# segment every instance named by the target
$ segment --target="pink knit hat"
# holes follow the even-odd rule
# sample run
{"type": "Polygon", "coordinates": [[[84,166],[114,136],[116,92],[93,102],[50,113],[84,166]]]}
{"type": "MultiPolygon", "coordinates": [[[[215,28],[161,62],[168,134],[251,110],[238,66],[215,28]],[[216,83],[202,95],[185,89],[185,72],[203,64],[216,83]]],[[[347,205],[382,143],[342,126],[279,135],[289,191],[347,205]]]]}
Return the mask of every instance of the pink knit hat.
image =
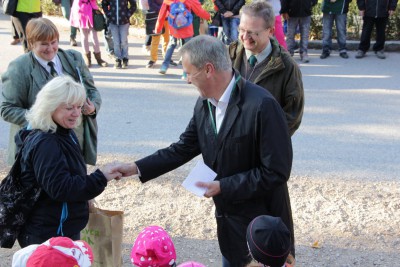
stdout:
{"type": "Polygon", "coordinates": [[[200,263],[192,261],[188,261],[178,265],[177,267],[206,267],[206,266],[200,263]]]}
{"type": "Polygon", "coordinates": [[[176,253],[174,245],[170,237],[166,231],[162,228],[158,226],[148,226],[139,234],[133,246],[131,254],[131,261],[134,266],[147,267],[168,267],[176,265],[176,253]]]}

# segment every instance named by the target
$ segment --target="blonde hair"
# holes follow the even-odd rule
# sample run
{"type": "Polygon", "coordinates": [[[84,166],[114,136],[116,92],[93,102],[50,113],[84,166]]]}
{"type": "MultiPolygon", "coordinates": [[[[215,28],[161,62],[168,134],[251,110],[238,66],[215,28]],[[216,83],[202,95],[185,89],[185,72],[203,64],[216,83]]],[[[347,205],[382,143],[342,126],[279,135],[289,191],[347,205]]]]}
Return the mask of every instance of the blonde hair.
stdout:
{"type": "MultiPolygon", "coordinates": [[[[82,105],[86,98],[86,93],[84,87],[80,84],[76,82],[69,76],[60,76],[54,78],[45,85],[39,92],[36,97],[36,101],[26,115],[26,118],[29,124],[32,129],[39,129],[46,132],[48,131],[55,132],[57,128],[57,124],[53,121],[52,116],[55,111],[61,104],[74,105],[82,105]]],[[[78,122],[78,126],[81,121],[81,117],[78,122]]]]}
{"type": "Polygon", "coordinates": [[[37,18],[29,20],[29,21],[26,26],[26,35],[27,39],[28,47],[31,51],[34,43],[38,41],[52,41],[55,39],[59,40],[59,33],[54,23],[48,19],[46,18],[37,18]]]}

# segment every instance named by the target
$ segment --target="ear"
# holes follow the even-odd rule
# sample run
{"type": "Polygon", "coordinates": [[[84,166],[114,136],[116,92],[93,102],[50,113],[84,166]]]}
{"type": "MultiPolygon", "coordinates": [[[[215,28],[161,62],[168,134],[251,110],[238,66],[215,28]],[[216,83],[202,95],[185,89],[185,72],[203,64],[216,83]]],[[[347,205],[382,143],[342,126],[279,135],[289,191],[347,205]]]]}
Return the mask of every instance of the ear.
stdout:
{"type": "Polygon", "coordinates": [[[275,31],[275,27],[271,27],[270,30],[269,37],[275,36],[274,35],[275,31]]]}
{"type": "Polygon", "coordinates": [[[213,64],[211,63],[206,63],[205,66],[206,73],[207,77],[209,77],[215,73],[215,68],[213,64]]]}

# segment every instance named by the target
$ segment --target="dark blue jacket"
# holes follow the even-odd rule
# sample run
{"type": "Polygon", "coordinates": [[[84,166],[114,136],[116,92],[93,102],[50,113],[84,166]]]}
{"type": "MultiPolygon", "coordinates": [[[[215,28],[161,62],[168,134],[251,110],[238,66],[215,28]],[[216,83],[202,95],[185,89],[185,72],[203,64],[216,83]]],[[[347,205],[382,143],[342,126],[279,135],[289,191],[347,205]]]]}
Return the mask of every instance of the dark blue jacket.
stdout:
{"type": "Polygon", "coordinates": [[[134,0],[102,0],[101,4],[104,12],[107,18],[107,22],[118,25],[123,25],[129,23],[129,18],[133,15],[137,8],[136,1],[134,0]],[[128,7],[128,1],[130,5],[129,9],[128,7]]]}
{"type": "Polygon", "coordinates": [[[395,11],[397,4],[397,0],[357,0],[357,5],[359,10],[363,10],[365,11],[364,16],[371,17],[388,17],[388,11],[391,10],[395,11]]]}
{"type": "MultiPolygon", "coordinates": [[[[57,235],[57,230],[59,225],[62,209],[63,202],[67,202],[68,208],[68,217],[63,226],[64,235],[69,237],[77,234],[87,225],[89,212],[88,207],[88,200],[93,199],[104,191],[108,181],[100,170],[96,170],[93,174],[87,175],[86,165],[76,137],[73,131],[59,127],[55,133],[38,131],[29,136],[22,152],[21,165],[21,179],[24,186],[36,183],[42,188],[41,194],[31,213],[28,218],[23,231],[29,234],[33,234],[46,240],[57,235]]],[[[15,138],[18,146],[22,143],[27,132],[25,129],[21,129],[15,138]]]]}
{"type": "Polygon", "coordinates": [[[312,15],[312,7],[317,4],[317,0],[281,0],[281,14],[286,13],[288,13],[289,17],[307,17],[312,15]]]}

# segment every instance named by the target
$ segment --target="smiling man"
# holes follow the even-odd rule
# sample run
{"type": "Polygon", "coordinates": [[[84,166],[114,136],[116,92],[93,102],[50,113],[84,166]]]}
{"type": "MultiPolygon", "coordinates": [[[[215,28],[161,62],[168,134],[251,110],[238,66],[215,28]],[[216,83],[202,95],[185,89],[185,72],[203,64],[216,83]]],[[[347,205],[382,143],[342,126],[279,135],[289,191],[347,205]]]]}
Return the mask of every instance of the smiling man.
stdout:
{"type": "Polygon", "coordinates": [[[197,186],[207,188],[204,196],[214,198],[218,240],[223,259],[222,267],[242,267],[251,261],[246,241],[246,229],[251,220],[260,215],[281,216],[291,229],[291,210],[287,184],[291,169],[292,157],[292,146],[283,111],[268,91],[245,80],[237,71],[233,70],[226,46],[214,36],[201,35],[194,38],[183,46],[181,50],[183,68],[187,75],[187,80],[196,87],[200,95],[194,107],[193,116],[177,142],[146,157],[135,162],[116,166],[114,170],[126,176],[140,173],[140,182],[146,182],[174,169],[182,165],[201,154],[206,165],[218,174],[215,180],[208,183],[198,182],[197,186]]]}
{"type": "Polygon", "coordinates": [[[296,63],[287,52],[277,41],[273,36],[274,32],[275,17],[272,6],[265,1],[256,1],[242,7],[239,29],[239,41],[232,43],[229,48],[229,52],[234,68],[238,70],[244,78],[270,91],[275,98],[284,110],[289,129],[290,135],[293,135],[300,125],[303,113],[304,103],[304,93],[302,79],[302,75],[296,63]]]}

